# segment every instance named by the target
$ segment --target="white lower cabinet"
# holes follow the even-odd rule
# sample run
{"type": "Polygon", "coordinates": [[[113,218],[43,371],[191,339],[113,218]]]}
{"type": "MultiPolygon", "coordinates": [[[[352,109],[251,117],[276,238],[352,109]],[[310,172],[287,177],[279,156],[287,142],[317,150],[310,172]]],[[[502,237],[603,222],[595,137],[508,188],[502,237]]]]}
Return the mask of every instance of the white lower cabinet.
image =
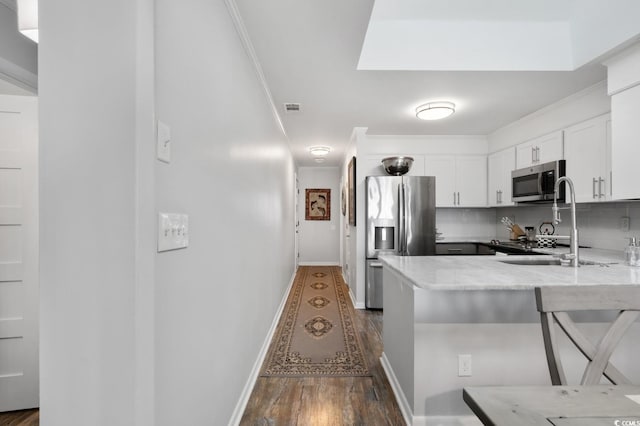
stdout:
{"type": "Polygon", "coordinates": [[[611,171],[609,130],[611,120],[610,115],[606,114],[583,122],[565,129],[564,134],[564,152],[566,163],[566,174],[574,183],[576,202],[596,202],[610,200],[611,194],[610,169],[611,171]]]}
{"type": "Polygon", "coordinates": [[[485,207],[487,203],[487,165],[486,156],[450,156],[425,156],[425,175],[436,176],[436,207],[485,207]]]}
{"type": "Polygon", "coordinates": [[[488,156],[488,206],[509,206],[514,204],[512,200],[512,184],[511,173],[516,167],[515,149],[514,147],[493,153],[488,156]]]}

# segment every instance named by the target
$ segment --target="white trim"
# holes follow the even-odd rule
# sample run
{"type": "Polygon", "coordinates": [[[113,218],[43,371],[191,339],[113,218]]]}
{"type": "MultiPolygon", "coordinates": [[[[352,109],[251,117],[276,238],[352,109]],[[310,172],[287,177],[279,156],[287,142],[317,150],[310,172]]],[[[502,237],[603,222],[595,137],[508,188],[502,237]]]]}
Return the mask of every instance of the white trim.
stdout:
{"type": "Polygon", "coordinates": [[[17,5],[15,0],[0,0],[0,4],[2,4],[4,5],[15,12],[17,12],[17,5]]]}
{"type": "Polygon", "coordinates": [[[0,78],[6,81],[30,92],[36,95],[38,88],[38,76],[24,69],[5,59],[0,57],[0,78]]]}
{"type": "Polygon", "coordinates": [[[240,424],[240,421],[248,403],[249,399],[259,375],[261,367],[265,359],[272,339],[273,339],[277,325],[285,306],[287,298],[292,288],[296,275],[296,271],[294,271],[286,290],[283,295],[282,299],[274,317],[270,328],[264,341],[260,351],[238,401],[230,419],[228,425],[231,426],[236,426],[240,424]]]}
{"type": "Polygon", "coordinates": [[[350,286],[349,287],[349,295],[352,301],[352,303],[355,309],[366,309],[366,307],[364,303],[360,302],[358,302],[354,295],[350,286]]]}
{"type": "Polygon", "coordinates": [[[406,424],[412,426],[483,426],[477,417],[472,415],[458,416],[414,416],[410,406],[385,353],[383,351],[380,361],[391,387],[406,424]]]}
{"type": "Polygon", "coordinates": [[[318,261],[302,262],[303,261],[299,262],[299,266],[340,266],[340,262],[338,261],[318,261]]]}
{"type": "Polygon", "coordinates": [[[262,68],[243,21],[236,3],[235,0],[224,0],[242,44],[247,54],[252,62],[259,81],[264,91],[273,113],[274,118],[283,134],[286,137],[290,144],[288,137],[272,95],[265,78],[262,68]]]}
{"type": "Polygon", "coordinates": [[[475,416],[414,416],[412,426],[482,426],[482,422],[475,416]]]}
{"type": "Polygon", "coordinates": [[[384,352],[383,351],[380,361],[391,387],[404,419],[407,425],[412,425],[413,414],[411,408],[390,364],[384,352]]]}
{"type": "Polygon", "coordinates": [[[572,102],[585,96],[607,85],[607,79],[598,82],[582,90],[572,94],[566,97],[533,112],[523,117],[500,128],[496,129],[485,136],[489,138],[494,134],[500,131],[518,126],[522,123],[541,116],[553,110],[562,105],[572,102]]]}

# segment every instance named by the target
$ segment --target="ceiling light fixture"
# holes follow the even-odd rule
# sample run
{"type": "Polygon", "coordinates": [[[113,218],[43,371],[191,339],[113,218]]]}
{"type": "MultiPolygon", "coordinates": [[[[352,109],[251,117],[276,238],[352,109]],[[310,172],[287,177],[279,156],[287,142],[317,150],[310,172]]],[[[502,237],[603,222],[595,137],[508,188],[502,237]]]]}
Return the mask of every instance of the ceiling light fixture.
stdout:
{"type": "Polygon", "coordinates": [[[451,102],[443,101],[439,101],[437,102],[432,102],[421,105],[416,108],[416,117],[425,120],[436,120],[445,118],[451,115],[455,112],[455,104],[451,102]]]}
{"type": "Polygon", "coordinates": [[[326,156],[331,150],[331,148],[326,146],[316,146],[309,148],[310,153],[315,156],[326,156]]]}
{"type": "Polygon", "coordinates": [[[21,33],[35,42],[38,43],[38,0],[18,0],[17,2],[18,28],[21,33]]]}

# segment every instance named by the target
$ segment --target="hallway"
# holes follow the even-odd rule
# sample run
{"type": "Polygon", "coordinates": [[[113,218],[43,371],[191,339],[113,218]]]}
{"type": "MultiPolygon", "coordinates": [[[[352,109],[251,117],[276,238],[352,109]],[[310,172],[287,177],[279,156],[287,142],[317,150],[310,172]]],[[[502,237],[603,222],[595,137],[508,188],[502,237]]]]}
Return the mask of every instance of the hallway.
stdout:
{"type": "MultiPolygon", "coordinates": [[[[404,421],[379,359],[382,352],[382,332],[383,318],[382,311],[362,310],[354,310],[353,317],[371,375],[370,377],[258,377],[240,424],[244,426],[288,425],[322,426],[333,425],[403,425],[404,421]]],[[[295,278],[300,275],[300,269],[295,278]]]]}

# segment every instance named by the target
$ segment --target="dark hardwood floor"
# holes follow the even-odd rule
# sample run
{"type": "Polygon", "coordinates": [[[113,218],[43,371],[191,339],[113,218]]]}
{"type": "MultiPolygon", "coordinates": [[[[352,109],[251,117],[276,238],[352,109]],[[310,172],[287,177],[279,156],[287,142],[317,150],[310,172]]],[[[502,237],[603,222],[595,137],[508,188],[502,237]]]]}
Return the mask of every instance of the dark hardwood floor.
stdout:
{"type": "Polygon", "coordinates": [[[278,426],[291,425],[310,426],[365,425],[369,426],[382,425],[405,425],[403,418],[379,360],[382,352],[382,311],[356,310],[355,315],[360,337],[372,377],[325,378],[321,377],[297,378],[259,377],[257,381],[240,424],[244,426],[278,426]]]}
{"type": "Polygon", "coordinates": [[[10,412],[0,413],[0,426],[39,426],[39,409],[31,409],[29,410],[23,410],[10,412]]]}

